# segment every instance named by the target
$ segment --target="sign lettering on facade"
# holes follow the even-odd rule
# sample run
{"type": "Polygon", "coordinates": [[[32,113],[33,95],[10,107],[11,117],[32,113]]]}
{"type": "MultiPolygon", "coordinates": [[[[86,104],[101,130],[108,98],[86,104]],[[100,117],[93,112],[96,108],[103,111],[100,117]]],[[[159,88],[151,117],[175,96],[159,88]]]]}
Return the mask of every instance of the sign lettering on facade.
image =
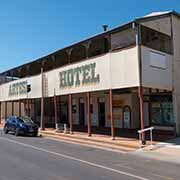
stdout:
{"type": "Polygon", "coordinates": [[[69,70],[62,71],[59,73],[60,83],[60,88],[77,87],[78,86],[91,84],[95,84],[100,82],[100,75],[95,73],[96,67],[96,63],[90,63],[90,64],[79,66],[75,68],[67,69],[69,70]]]}
{"type": "Polygon", "coordinates": [[[18,82],[10,85],[9,88],[9,96],[20,95],[28,93],[27,92],[27,81],[21,81],[23,82],[18,82]]]}

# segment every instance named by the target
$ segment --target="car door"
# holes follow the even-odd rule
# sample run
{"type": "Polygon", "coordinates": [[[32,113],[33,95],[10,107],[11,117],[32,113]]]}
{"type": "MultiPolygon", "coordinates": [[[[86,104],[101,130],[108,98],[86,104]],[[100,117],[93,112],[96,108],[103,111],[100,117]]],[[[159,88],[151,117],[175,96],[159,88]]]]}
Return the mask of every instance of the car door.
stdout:
{"type": "Polygon", "coordinates": [[[11,119],[9,118],[7,118],[5,125],[8,130],[10,130],[10,125],[11,119]]]}
{"type": "Polygon", "coordinates": [[[7,120],[7,121],[6,125],[9,131],[13,130],[12,129],[12,117],[9,117],[7,120]]]}
{"type": "Polygon", "coordinates": [[[17,122],[16,118],[12,118],[11,121],[11,131],[16,131],[17,123],[17,122]]]}

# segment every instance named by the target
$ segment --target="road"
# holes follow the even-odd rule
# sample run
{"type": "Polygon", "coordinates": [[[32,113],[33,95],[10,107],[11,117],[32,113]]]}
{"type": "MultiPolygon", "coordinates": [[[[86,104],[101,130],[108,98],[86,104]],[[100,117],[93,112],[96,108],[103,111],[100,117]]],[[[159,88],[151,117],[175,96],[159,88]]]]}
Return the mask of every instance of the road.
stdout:
{"type": "Polygon", "coordinates": [[[30,137],[16,137],[12,134],[4,135],[1,130],[0,135],[0,180],[180,180],[180,166],[176,164],[166,163],[142,157],[136,156],[134,154],[113,152],[80,145],[58,141],[46,138],[36,137],[38,138],[30,137]]]}

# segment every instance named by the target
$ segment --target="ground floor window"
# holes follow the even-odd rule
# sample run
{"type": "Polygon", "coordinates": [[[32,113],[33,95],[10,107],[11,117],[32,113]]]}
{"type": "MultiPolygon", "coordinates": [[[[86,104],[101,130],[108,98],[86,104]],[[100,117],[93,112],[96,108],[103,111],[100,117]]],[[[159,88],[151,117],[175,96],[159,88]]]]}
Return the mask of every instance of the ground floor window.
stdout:
{"type": "Polygon", "coordinates": [[[173,111],[172,96],[163,96],[155,95],[150,97],[151,101],[151,123],[157,125],[174,125],[175,121],[174,123],[173,111]]]}

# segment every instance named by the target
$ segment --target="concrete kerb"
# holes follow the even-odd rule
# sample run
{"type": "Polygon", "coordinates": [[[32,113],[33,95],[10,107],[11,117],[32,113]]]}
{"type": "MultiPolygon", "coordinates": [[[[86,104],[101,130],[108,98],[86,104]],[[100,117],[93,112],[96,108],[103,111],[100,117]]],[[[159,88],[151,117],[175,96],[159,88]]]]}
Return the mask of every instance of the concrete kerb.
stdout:
{"type": "Polygon", "coordinates": [[[136,145],[131,143],[127,141],[121,142],[116,141],[116,140],[111,141],[110,137],[108,140],[104,141],[101,139],[96,137],[96,139],[95,139],[92,137],[87,137],[89,136],[83,137],[79,137],[78,135],[74,134],[72,135],[68,134],[58,133],[54,131],[48,131],[44,130],[46,131],[40,131],[40,134],[43,136],[48,137],[52,137],[69,141],[74,142],[76,142],[84,144],[100,146],[106,147],[114,149],[125,149],[127,151],[134,151],[138,149],[139,147],[138,142],[136,145]]]}
{"type": "Polygon", "coordinates": [[[84,145],[82,146],[94,147],[99,149],[103,149],[105,150],[118,152],[123,153],[121,152],[125,153],[130,152],[135,150],[135,149],[122,146],[117,146],[107,145],[106,143],[102,143],[87,141],[87,140],[85,141],[77,139],[73,138],[75,139],[67,138],[68,137],[63,137],[56,135],[46,134],[42,134],[41,133],[42,137],[48,138],[59,141],[64,142],[75,144],[84,145]]]}

